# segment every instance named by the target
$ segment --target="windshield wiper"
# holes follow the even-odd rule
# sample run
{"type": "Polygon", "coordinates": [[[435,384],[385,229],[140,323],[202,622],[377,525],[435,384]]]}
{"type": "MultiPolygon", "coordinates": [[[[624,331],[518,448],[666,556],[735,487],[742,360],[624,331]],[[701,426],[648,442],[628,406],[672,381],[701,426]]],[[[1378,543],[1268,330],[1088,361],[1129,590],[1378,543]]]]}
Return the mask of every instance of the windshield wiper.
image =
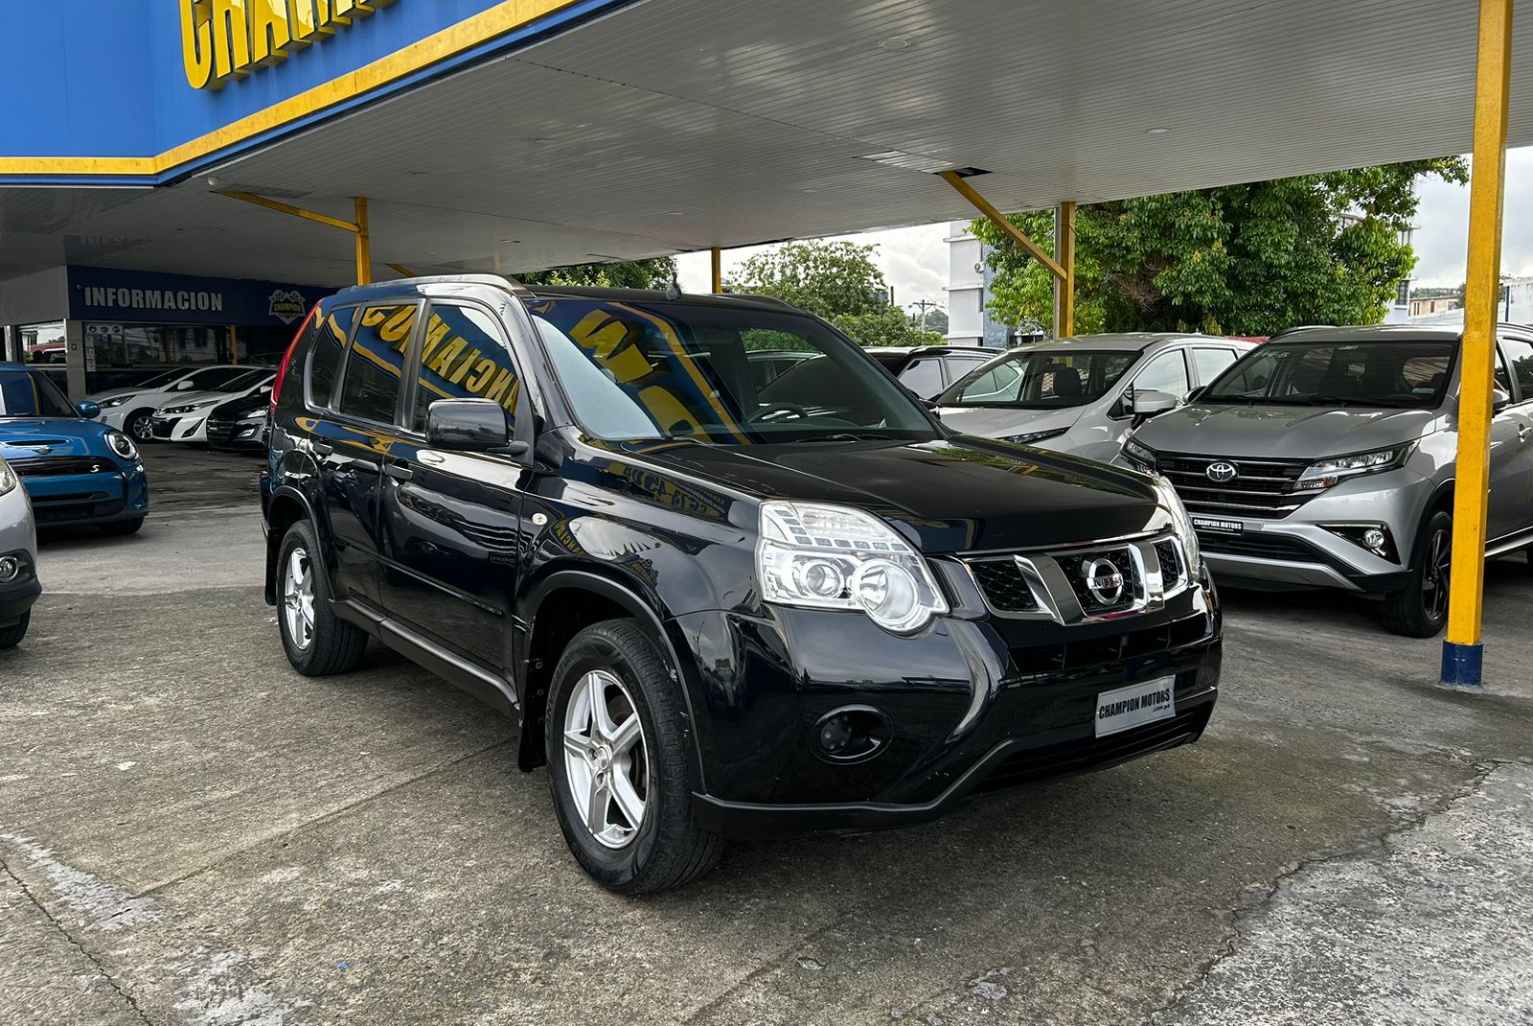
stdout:
{"type": "Polygon", "coordinates": [[[897,437],[886,433],[874,432],[839,432],[832,434],[801,438],[795,441],[802,442],[862,441],[884,440],[901,441],[897,437]]]}

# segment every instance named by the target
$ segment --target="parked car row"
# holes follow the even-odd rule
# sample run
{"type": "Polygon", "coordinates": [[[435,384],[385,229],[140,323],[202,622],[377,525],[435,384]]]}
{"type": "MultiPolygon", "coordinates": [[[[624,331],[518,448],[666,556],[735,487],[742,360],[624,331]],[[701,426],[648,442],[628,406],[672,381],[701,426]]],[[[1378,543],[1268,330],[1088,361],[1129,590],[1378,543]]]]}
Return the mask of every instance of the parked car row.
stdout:
{"type": "MultiPolygon", "coordinates": [[[[1447,618],[1459,394],[1458,333],[1450,329],[1397,326],[1351,327],[1314,326],[1284,331],[1258,347],[1247,341],[1176,335],[1098,335],[1028,346],[995,357],[938,396],[937,408],[946,426],[965,432],[1117,463],[1171,481],[1191,515],[1205,559],[1216,578],[1232,585],[1269,590],[1335,588],[1380,600],[1384,624],[1395,633],[1425,638],[1442,630],[1447,618]]],[[[1533,545],[1533,330],[1503,324],[1498,343],[1486,551],[1491,557],[1533,545]]]]}

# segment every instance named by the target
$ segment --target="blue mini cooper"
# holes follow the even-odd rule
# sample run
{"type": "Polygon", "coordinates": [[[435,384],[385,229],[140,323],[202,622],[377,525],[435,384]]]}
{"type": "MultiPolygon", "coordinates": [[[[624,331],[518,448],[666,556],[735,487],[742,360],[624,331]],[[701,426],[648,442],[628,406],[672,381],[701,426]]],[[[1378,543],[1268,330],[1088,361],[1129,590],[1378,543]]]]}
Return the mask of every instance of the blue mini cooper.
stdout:
{"type": "Polygon", "coordinates": [[[147,478],[136,446],[127,434],[95,421],[101,407],[90,401],[73,407],[46,375],[19,364],[0,363],[0,455],[18,476],[31,501],[37,527],[98,526],[107,534],[124,535],[135,533],[141,527],[149,506],[147,478]]]}

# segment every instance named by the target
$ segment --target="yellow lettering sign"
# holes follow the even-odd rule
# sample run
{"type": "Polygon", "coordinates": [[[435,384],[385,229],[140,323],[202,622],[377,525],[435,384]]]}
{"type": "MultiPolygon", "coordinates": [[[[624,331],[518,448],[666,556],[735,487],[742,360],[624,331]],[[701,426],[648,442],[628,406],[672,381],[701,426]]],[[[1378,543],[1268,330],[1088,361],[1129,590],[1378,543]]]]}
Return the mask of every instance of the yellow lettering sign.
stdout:
{"type": "Polygon", "coordinates": [[[292,53],[332,36],[338,27],[344,27],[390,4],[394,0],[175,0],[180,6],[183,58],[188,83],[195,89],[220,89],[230,80],[245,77],[258,67],[280,64],[292,53]]]}

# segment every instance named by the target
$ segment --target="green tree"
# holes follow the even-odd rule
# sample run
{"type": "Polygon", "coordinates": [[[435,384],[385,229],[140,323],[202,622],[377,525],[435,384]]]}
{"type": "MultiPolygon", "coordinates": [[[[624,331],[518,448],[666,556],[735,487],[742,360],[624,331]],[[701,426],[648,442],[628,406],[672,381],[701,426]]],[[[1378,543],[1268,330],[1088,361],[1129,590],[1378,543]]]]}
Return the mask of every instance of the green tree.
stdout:
{"type": "MultiPolygon", "coordinates": [[[[1448,157],[1082,206],[1077,214],[1076,333],[1135,330],[1199,330],[1217,334],[1268,335],[1304,323],[1356,324],[1380,321],[1399,281],[1409,274],[1416,257],[1403,235],[1420,203],[1413,187],[1417,177],[1431,175],[1462,184],[1469,174],[1462,158],[1448,157]]],[[[973,223],[975,235],[994,247],[988,259],[995,272],[990,313],[1008,325],[1046,325],[1052,321],[1052,277],[987,220],[973,223]]],[[[1053,212],[1037,211],[1009,216],[1012,221],[1042,247],[1052,247],[1053,212]]]]}
{"type": "Polygon", "coordinates": [[[943,336],[912,324],[901,310],[888,302],[888,286],[872,258],[877,247],[844,241],[830,242],[813,240],[786,244],[748,258],[727,281],[727,291],[761,294],[776,297],[819,315],[863,345],[919,345],[940,343],[943,336]]]}
{"type": "Polygon", "coordinates": [[[667,288],[675,276],[676,266],[674,258],[668,256],[629,261],[574,265],[518,275],[519,280],[529,285],[586,286],[661,289],[667,288]]]}

